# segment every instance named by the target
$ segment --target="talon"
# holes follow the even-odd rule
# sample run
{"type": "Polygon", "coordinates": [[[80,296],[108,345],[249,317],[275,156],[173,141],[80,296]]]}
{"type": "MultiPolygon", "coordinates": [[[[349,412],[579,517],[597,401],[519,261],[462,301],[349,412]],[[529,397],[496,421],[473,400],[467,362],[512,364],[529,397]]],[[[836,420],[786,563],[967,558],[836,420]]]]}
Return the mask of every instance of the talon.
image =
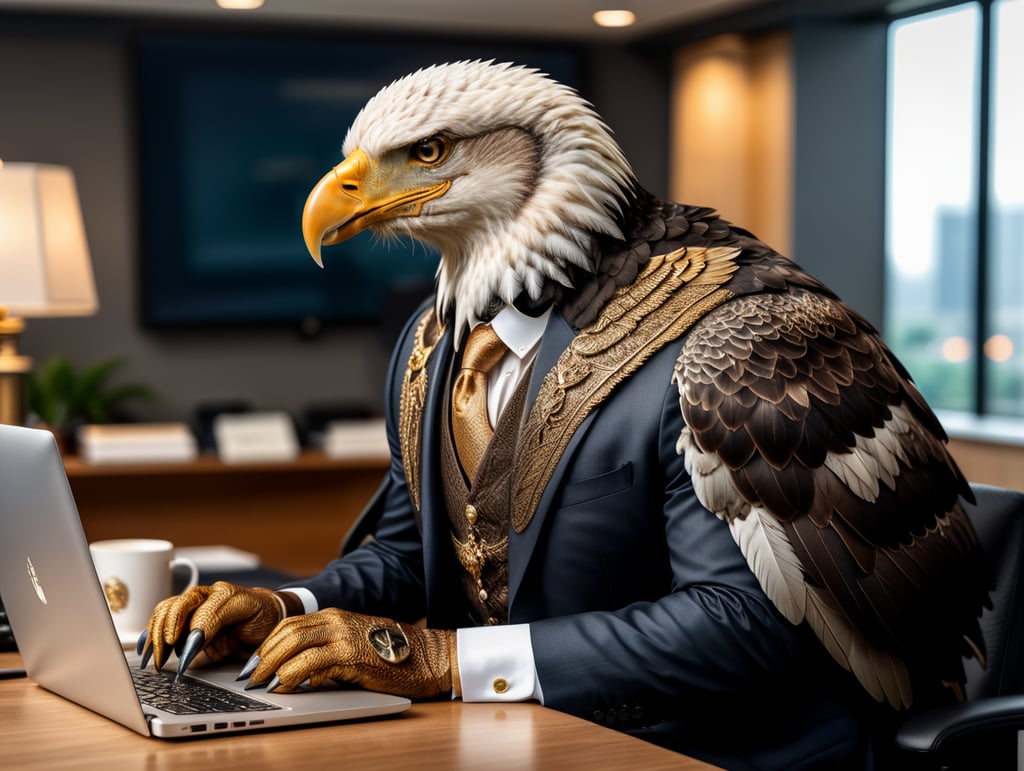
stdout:
{"type": "Polygon", "coordinates": [[[236,681],[240,681],[249,678],[258,666],[260,659],[257,654],[253,654],[247,661],[236,678],[236,681]]]}
{"type": "Polygon", "coordinates": [[[148,630],[143,630],[138,639],[136,646],[136,655],[142,655],[146,643],[148,639],[148,630]]]}
{"type": "Polygon", "coordinates": [[[262,686],[268,683],[266,680],[256,681],[251,680],[242,688],[247,691],[254,689],[262,686]]]}
{"type": "Polygon", "coordinates": [[[153,653],[153,646],[149,643],[141,653],[142,657],[140,664],[140,669],[144,670],[147,666],[152,657],[153,653]]]}
{"type": "Polygon", "coordinates": [[[205,633],[200,629],[195,629],[191,631],[186,640],[179,658],[178,673],[183,673],[202,649],[205,643],[205,633]]]}
{"type": "Polygon", "coordinates": [[[266,687],[267,692],[272,692],[281,685],[281,683],[277,675],[274,675],[266,687]]]}

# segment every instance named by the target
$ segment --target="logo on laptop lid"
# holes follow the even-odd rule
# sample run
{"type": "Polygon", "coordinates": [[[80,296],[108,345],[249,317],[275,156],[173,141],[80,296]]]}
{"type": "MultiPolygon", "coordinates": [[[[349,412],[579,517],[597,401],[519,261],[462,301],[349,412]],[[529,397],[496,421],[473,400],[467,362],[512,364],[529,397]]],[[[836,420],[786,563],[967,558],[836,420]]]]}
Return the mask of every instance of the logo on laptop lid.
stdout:
{"type": "Polygon", "coordinates": [[[37,575],[35,568],[30,558],[27,558],[27,571],[31,582],[36,594],[42,603],[46,606],[47,602],[46,597],[37,575]]]}

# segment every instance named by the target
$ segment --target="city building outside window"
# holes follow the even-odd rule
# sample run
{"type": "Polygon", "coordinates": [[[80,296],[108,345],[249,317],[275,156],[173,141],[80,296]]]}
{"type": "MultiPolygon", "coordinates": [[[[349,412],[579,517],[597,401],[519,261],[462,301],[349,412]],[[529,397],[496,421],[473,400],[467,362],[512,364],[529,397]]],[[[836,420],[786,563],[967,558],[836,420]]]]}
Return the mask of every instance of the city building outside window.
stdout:
{"type": "Polygon", "coordinates": [[[894,21],[890,26],[888,103],[886,337],[931,403],[937,408],[985,415],[1024,418],[1024,140],[1024,4],[1024,0],[993,0],[966,3],[894,21]]]}

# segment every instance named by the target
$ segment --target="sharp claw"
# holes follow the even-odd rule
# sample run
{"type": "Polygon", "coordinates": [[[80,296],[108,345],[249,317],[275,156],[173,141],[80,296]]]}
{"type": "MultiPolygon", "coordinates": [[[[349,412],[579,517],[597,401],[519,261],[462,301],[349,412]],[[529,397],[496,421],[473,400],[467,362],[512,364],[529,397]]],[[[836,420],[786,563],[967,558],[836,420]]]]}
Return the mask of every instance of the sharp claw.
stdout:
{"type": "MultiPolygon", "coordinates": [[[[250,679],[248,683],[244,686],[244,690],[251,690],[268,684],[268,679],[256,680],[250,679]]],[[[255,660],[257,667],[259,661],[257,656],[255,654],[246,664],[243,671],[249,674],[253,671],[255,671],[255,665],[250,671],[250,665],[255,660]]],[[[280,682],[275,674],[270,681],[275,687],[280,684],[280,682]]]]}
{"type": "Polygon", "coordinates": [[[137,655],[141,655],[145,649],[145,645],[148,639],[148,630],[143,630],[138,639],[136,646],[136,651],[137,655]]]}
{"type": "Polygon", "coordinates": [[[253,681],[251,680],[242,688],[247,691],[263,686],[268,681],[253,681]]]}
{"type": "Polygon", "coordinates": [[[153,646],[149,643],[141,653],[142,657],[140,664],[140,669],[144,670],[147,666],[152,657],[153,651],[153,646]]]}
{"type": "Polygon", "coordinates": [[[191,631],[186,640],[179,658],[178,671],[179,674],[185,672],[188,667],[204,646],[205,642],[205,633],[200,629],[195,629],[191,631]]]}
{"type": "Polygon", "coordinates": [[[266,687],[267,692],[272,692],[281,685],[281,683],[277,675],[274,675],[272,679],[269,682],[266,687]]]}
{"type": "Polygon", "coordinates": [[[260,659],[258,654],[253,654],[247,661],[236,678],[236,681],[240,681],[249,678],[258,666],[260,659]]]}

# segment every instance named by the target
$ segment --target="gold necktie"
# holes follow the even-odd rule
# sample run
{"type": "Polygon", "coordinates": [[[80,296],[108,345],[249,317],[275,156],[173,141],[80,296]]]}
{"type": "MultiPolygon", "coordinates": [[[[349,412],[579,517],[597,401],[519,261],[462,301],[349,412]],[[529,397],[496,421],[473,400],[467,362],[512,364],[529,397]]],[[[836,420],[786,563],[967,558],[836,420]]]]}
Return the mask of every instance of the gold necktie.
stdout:
{"type": "Polygon", "coordinates": [[[487,405],[487,372],[499,362],[508,349],[489,324],[482,324],[475,327],[468,337],[460,371],[452,388],[452,425],[456,448],[460,461],[470,480],[474,479],[482,457],[493,433],[488,416],[487,405]]]}

